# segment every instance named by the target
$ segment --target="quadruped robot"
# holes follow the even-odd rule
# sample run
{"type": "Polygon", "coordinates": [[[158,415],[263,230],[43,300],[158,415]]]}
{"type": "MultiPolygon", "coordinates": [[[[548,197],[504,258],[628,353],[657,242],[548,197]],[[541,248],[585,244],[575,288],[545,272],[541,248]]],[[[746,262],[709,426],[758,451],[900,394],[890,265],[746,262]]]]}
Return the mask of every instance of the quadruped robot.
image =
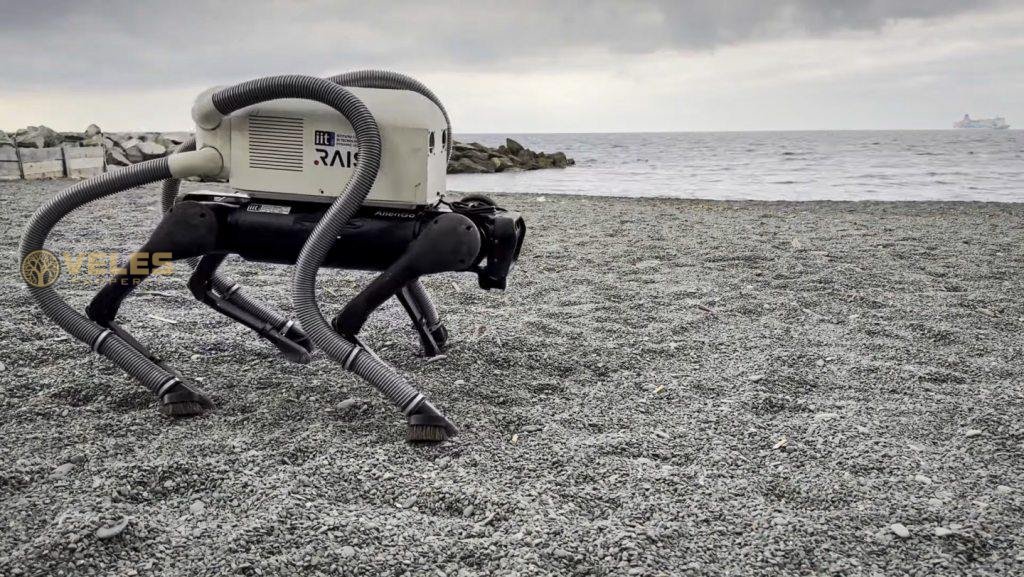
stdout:
{"type": "Polygon", "coordinates": [[[462,271],[475,273],[482,289],[503,289],[526,236],[522,216],[501,208],[484,196],[471,196],[452,203],[445,200],[445,174],[453,142],[448,115],[435,94],[414,79],[388,71],[360,71],[327,78],[295,75],[268,77],[208,90],[198,97],[192,110],[197,135],[168,157],[142,162],[83,181],[61,192],[38,210],[28,224],[20,246],[21,259],[43,248],[49,232],[66,214],[96,199],[162,180],[163,220],[117,276],[97,293],[83,315],[71,308],[51,286],[27,286],[43,311],[62,328],[142,382],[157,396],[162,413],[175,417],[199,415],[213,404],[198,386],[149,351],[115,320],[121,302],[155,269],[154,254],[169,254],[171,260],[188,262],[194,270],[187,285],[197,299],[269,340],[289,361],[305,363],[316,348],[372,384],[407,416],[409,441],[443,441],[457,431],[420,391],[381,360],[358,336],[370,313],[395,296],[410,316],[428,357],[442,352],[448,334],[419,278],[430,274],[462,271]],[[292,297],[297,319],[291,319],[250,297],[218,268],[230,254],[250,261],[294,265],[292,297]],[[315,300],[316,277],[320,267],[381,271],[328,323],[315,300]],[[233,192],[179,192],[180,179],[195,176],[226,179],[233,192]]]}

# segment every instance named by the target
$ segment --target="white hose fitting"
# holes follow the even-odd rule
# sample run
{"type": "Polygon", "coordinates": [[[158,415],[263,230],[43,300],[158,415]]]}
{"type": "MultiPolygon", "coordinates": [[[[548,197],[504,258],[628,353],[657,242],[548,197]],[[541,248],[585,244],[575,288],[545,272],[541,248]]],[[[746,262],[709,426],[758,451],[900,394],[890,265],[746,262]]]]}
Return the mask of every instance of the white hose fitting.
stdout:
{"type": "Polygon", "coordinates": [[[216,148],[206,147],[196,151],[174,154],[167,157],[170,171],[173,177],[180,179],[195,176],[208,176],[212,177],[217,175],[224,169],[224,161],[222,155],[216,148]]]}
{"type": "Polygon", "coordinates": [[[196,125],[204,129],[213,130],[219,126],[223,118],[223,114],[217,110],[213,103],[213,95],[222,89],[222,85],[217,87],[213,87],[201,93],[195,100],[191,110],[191,115],[196,125]]]}

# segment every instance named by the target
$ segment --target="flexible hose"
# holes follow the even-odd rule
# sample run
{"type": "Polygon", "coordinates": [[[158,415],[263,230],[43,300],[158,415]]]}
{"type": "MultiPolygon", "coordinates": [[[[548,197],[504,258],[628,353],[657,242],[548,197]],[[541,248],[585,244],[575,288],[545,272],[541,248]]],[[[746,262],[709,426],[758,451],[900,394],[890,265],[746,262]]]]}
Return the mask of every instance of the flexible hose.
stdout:
{"type": "MultiPolygon", "coordinates": [[[[444,117],[447,127],[446,155],[449,161],[453,150],[453,133],[450,118],[444,106],[438,97],[428,88],[416,79],[400,73],[381,70],[360,70],[341,74],[329,77],[328,79],[343,86],[414,91],[425,97],[438,107],[444,117]]],[[[409,285],[410,295],[417,303],[429,326],[434,328],[440,321],[438,312],[421,281],[418,279],[409,285]]]]}
{"type": "MultiPolygon", "coordinates": [[[[66,215],[86,204],[104,197],[171,177],[168,158],[162,158],[136,164],[83,181],[64,190],[40,207],[29,221],[22,238],[19,251],[22,261],[32,252],[43,249],[49,233],[66,215]]],[[[32,297],[47,316],[71,335],[93,347],[96,351],[110,358],[115,364],[134,377],[155,393],[175,377],[118,337],[73,309],[60,297],[52,286],[41,287],[29,285],[28,289],[32,297]],[[105,334],[98,345],[95,343],[105,334]]]]}
{"type": "Polygon", "coordinates": [[[444,117],[447,127],[447,157],[450,161],[453,148],[453,137],[451,121],[445,108],[438,97],[428,88],[416,79],[396,72],[380,70],[362,70],[337,75],[327,78],[331,81],[343,86],[414,91],[425,97],[438,107],[444,117]]]}
{"type": "Polygon", "coordinates": [[[283,98],[300,98],[318,101],[335,109],[349,121],[353,128],[360,153],[360,161],[341,195],[334,201],[311,233],[297,258],[292,290],[293,301],[302,327],[314,344],[328,355],[368,381],[404,412],[409,413],[426,401],[420,393],[383,362],[347,341],[334,331],[317,306],[315,291],[317,272],[343,229],[361,207],[375,180],[379,169],[382,148],[379,129],[373,116],[361,100],[335,82],[314,77],[293,75],[262,78],[246,82],[220,90],[212,96],[213,107],[223,115],[266,101],[283,98]]]}

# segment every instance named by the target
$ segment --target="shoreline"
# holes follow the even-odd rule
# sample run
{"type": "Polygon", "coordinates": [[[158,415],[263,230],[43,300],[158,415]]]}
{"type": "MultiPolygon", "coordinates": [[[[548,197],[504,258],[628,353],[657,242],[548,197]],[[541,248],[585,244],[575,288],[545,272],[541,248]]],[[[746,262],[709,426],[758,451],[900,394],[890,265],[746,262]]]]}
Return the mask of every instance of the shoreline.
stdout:
{"type": "Polygon", "coordinates": [[[480,194],[513,197],[543,197],[547,200],[560,198],[583,199],[607,199],[619,201],[676,201],[687,202],[777,204],[793,204],[798,205],[822,203],[868,205],[874,204],[913,205],[919,204],[956,205],[986,204],[1017,206],[1024,205],[1024,198],[1020,202],[995,200],[991,201],[966,199],[967,200],[934,200],[930,199],[914,200],[828,199],[791,200],[787,199],[725,199],[690,197],[656,196],[637,196],[559,193],[509,192],[497,193],[468,189],[466,190],[447,190],[448,193],[456,195],[480,194]]]}

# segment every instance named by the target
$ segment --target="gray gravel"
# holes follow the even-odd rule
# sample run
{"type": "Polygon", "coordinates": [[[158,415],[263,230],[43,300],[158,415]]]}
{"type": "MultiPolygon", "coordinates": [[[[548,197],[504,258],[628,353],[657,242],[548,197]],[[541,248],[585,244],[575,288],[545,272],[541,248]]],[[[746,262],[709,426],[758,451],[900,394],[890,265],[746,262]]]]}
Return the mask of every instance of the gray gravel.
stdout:
{"type": "MultiPolygon", "coordinates": [[[[129,329],[218,397],[218,410],[201,418],[174,423],[159,416],[147,391],[59,331],[30,306],[13,262],[23,221],[65,182],[0,182],[1,319],[0,424],[0,575],[114,574],[619,575],[691,574],[988,575],[1024,574],[1024,399],[1022,395],[1022,206],[997,204],[777,203],[512,196],[499,199],[527,214],[529,242],[506,294],[483,293],[467,275],[427,280],[455,340],[446,358],[425,364],[401,308],[391,303],[367,325],[366,334],[382,355],[423,386],[463,431],[456,440],[430,448],[407,446],[402,419],[373,390],[321,356],[309,366],[285,364],[268,344],[188,298],[184,271],[148,282],[123,310],[129,329]]],[[[50,242],[60,250],[122,250],[139,245],[158,218],[155,186],[103,202],[69,218],[50,242]]],[[[230,271],[255,293],[287,309],[289,270],[234,262],[230,271]]],[[[367,276],[324,273],[324,308],[335,311],[367,276]]],[[[82,306],[94,291],[85,279],[64,278],[60,290],[82,306]]]]}

